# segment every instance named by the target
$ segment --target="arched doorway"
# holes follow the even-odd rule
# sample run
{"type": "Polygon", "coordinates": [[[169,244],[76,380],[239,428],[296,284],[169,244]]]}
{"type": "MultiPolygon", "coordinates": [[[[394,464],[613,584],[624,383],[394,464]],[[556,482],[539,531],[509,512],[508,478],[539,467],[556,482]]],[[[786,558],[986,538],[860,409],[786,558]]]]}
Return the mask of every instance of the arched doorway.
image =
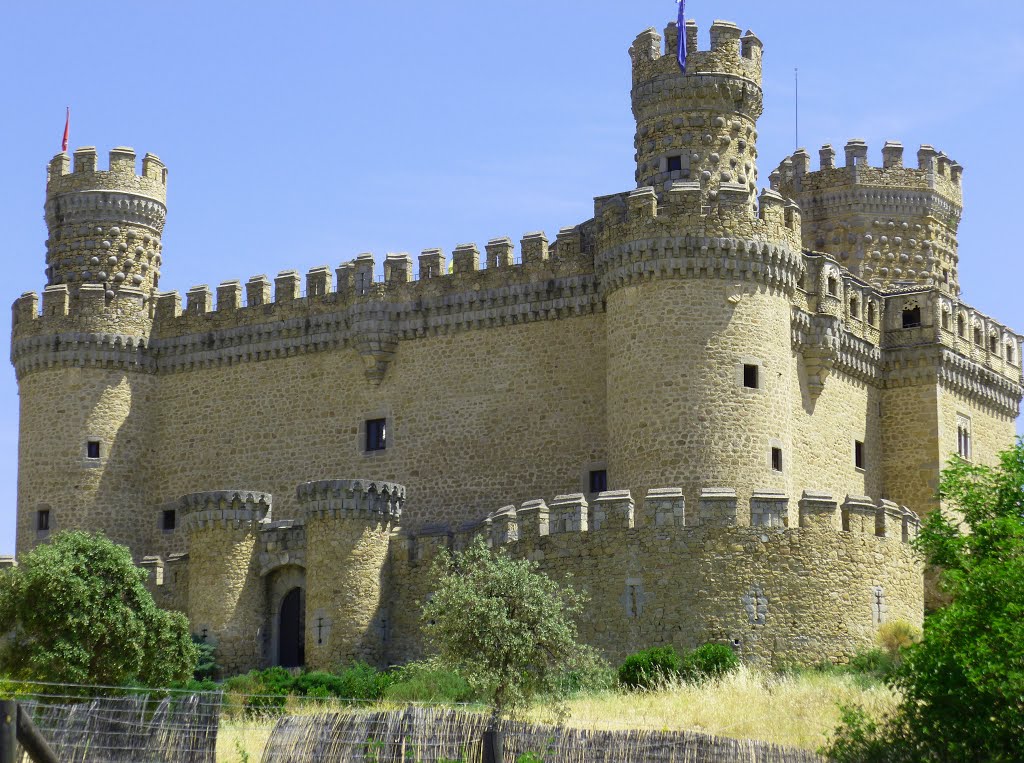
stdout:
{"type": "Polygon", "coordinates": [[[288,591],[282,599],[279,612],[278,633],[278,647],[277,664],[285,668],[300,667],[304,665],[305,604],[302,587],[295,587],[288,591]]]}

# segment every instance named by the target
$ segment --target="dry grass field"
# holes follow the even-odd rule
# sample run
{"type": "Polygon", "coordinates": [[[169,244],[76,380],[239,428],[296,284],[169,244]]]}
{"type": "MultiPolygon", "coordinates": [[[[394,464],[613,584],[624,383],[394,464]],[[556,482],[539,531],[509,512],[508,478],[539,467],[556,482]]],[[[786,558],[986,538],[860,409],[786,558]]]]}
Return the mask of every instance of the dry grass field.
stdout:
{"type": "MultiPolygon", "coordinates": [[[[721,680],[701,685],[677,684],[658,691],[636,693],[606,692],[584,695],[570,702],[568,726],[598,730],[644,729],[654,731],[691,730],[723,737],[761,740],[775,744],[814,750],[822,746],[839,721],[839,704],[860,704],[877,716],[894,706],[897,697],[886,687],[849,675],[806,672],[783,676],[743,668],[721,680]]],[[[217,763],[258,763],[274,723],[272,719],[263,722],[222,720],[217,747],[217,763]]],[[[551,709],[540,706],[530,712],[529,721],[550,722],[554,715],[551,709]]],[[[289,706],[286,712],[303,712],[302,708],[289,706]]]]}

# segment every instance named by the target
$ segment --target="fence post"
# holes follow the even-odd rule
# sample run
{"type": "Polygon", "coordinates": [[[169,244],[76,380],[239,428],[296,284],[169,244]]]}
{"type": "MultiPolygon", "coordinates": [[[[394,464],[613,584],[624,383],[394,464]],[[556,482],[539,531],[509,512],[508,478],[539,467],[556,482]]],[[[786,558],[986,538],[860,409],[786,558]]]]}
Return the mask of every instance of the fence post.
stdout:
{"type": "Polygon", "coordinates": [[[16,705],[17,740],[34,763],[59,763],[58,759],[44,738],[36,728],[31,718],[23,709],[20,704],[16,705]]]}
{"type": "Polygon", "coordinates": [[[503,763],[504,759],[503,752],[503,736],[500,731],[492,728],[484,732],[483,741],[483,763],[503,763]]]}
{"type": "Polygon", "coordinates": [[[0,763],[16,763],[17,755],[16,722],[18,705],[14,700],[5,699],[0,702],[0,763]]]}

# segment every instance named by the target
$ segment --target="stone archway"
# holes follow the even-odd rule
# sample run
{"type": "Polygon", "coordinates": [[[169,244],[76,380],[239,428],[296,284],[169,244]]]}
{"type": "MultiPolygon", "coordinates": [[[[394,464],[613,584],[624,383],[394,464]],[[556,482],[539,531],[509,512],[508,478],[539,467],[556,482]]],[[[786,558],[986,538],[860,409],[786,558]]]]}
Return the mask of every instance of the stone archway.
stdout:
{"type": "Polygon", "coordinates": [[[288,591],[283,598],[279,607],[277,629],[278,630],[276,664],[286,668],[301,667],[305,664],[304,647],[305,621],[305,598],[303,589],[298,586],[288,591]]]}

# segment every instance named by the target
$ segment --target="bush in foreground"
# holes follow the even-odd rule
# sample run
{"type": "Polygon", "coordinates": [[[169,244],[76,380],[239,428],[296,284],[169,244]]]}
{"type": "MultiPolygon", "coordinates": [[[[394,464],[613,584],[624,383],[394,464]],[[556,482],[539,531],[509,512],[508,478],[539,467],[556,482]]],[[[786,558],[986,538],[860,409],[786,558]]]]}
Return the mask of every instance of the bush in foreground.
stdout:
{"type": "Polygon", "coordinates": [[[655,689],[680,676],[684,661],[672,645],[662,647],[654,647],[637,652],[627,657],[618,672],[619,681],[624,686],[631,689],[655,689]]]}
{"type": "Polygon", "coordinates": [[[893,714],[877,721],[858,709],[849,709],[826,754],[838,763],[925,761],[1024,761],[1024,588],[1024,440],[1015,447],[1001,455],[998,468],[972,465],[956,458],[943,473],[939,489],[946,503],[962,512],[967,532],[954,517],[938,510],[927,517],[917,544],[929,563],[943,569],[942,582],[952,597],[951,603],[926,619],[923,640],[900,652],[904,662],[895,669],[891,682],[903,699],[893,714]]]}
{"type": "Polygon", "coordinates": [[[683,662],[681,677],[685,680],[693,682],[720,678],[738,669],[740,665],[740,661],[731,648],[720,644],[705,644],[687,655],[683,662]]]}

